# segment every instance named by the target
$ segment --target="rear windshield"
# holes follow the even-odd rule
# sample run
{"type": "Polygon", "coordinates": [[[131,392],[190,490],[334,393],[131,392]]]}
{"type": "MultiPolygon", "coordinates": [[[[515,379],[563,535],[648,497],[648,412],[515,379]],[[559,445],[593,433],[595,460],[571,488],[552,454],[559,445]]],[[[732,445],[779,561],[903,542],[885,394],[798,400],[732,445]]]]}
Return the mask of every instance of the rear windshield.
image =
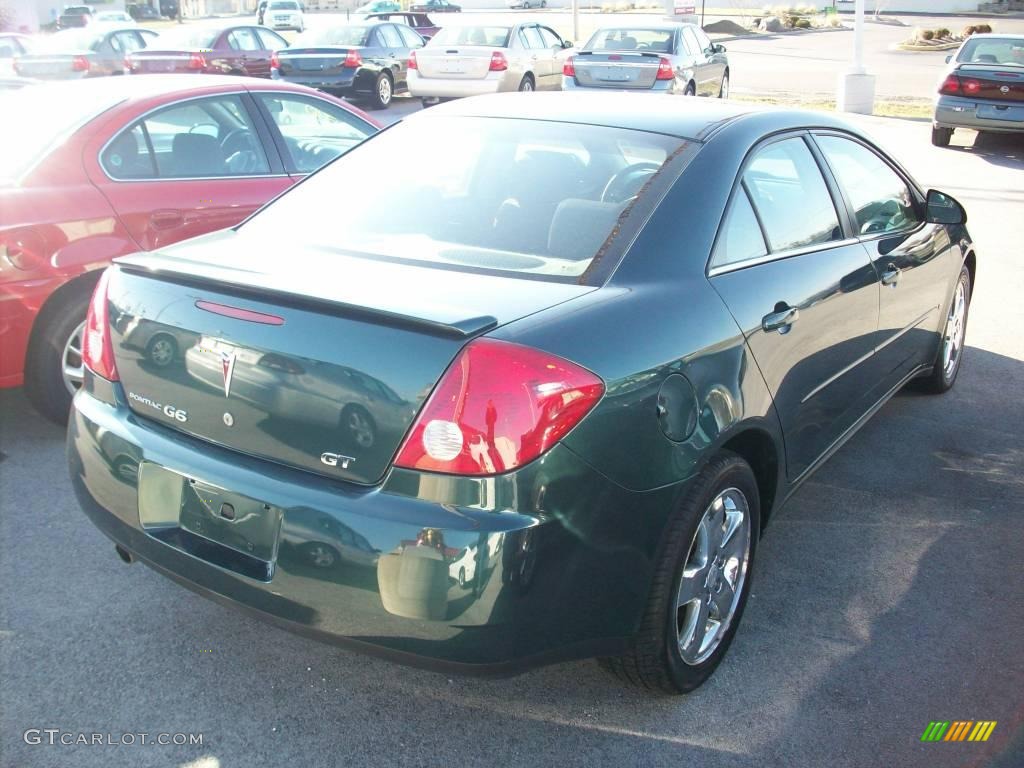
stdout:
{"type": "Polygon", "coordinates": [[[63,14],[68,16],[81,15],[88,15],[92,13],[91,9],[89,7],[81,6],[70,6],[64,9],[63,14]]]}
{"type": "Polygon", "coordinates": [[[673,32],[668,30],[635,29],[627,28],[616,28],[614,29],[603,29],[596,31],[584,48],[588,50],[637,50],[670,53],[673,32]]]}
{"type": "Polygon", "coordinates": [[[497,47],[507,47],[511,30],[509,27],[480,26],[450,26],[440,30],[431,41],[431,45],[475,45],[497,47]]]}
{"type": "Polygon", "coordinates": [[[271,10],[298,10],[299,7],[297,2],[287,0],[282,2],[271,2],[268,7],[271,10]]]}
{"type": "Polygon", "coordinates": [[[94,89],[76,88],[77,83],[39,85],[4,94],[4,108],[10,115],[18,115],[18,120],[0,120],[0,147],[16,147],[17,151],[0,151],[0,183],[13,183],[40,160],[52,146],[64,140],[77,129],[122,100],[98,98],[94,89]]]}
{"type": "Polygon", "coordinates": [[[268,252],[284,253],[301,245],[368,258],[423,263],[451,269],[521,274],[543,279],[573,281],[584,274],[595,257],[612,247],[635,200],[648,192],[648,183],[684,142],[679,138],[615,128],[526,120],[424,115],[398,124],[358,146],[244,223],[239,230],[268,252]]]}
{"type": "Polygon", "coordinates": [[[187,50],[212,48],[220,34],[221,30],[217,29],[185,28],[160,33],[158,37],[148,44],[148,48],[159,50],[187,50]]]}
{"type": "Polygon", "coordinates": [[[965,43],[957,57],[957,62],[968,63],[988,63],[1002,66],[1009,65],[1024,66],[1024,39],[1004,38],[971,38],[965,43]]]}
{"type": "Polygon", "coordinates": [[[368,37],[369,28],[362,26],[342,26],[322,29],[312,30],[298,36],[292,44],[292,47],[299,47],[315,45],[333,45],[364,46],[368,37]]]}
{"type": "Polygon", "coordinates": [[[78,30],[67,30],[39,38],[37,46],[33,48],[33,53],[54,53],[68,51],[92,50],[100,44],[104,38],[104,34],[80,29],[78,30]]]}

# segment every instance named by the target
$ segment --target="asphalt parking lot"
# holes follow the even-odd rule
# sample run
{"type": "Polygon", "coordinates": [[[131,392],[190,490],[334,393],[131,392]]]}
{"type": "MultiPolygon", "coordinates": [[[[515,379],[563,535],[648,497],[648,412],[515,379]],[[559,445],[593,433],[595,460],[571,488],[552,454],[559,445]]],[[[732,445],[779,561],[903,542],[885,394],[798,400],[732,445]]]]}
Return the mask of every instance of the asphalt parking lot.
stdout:
{"type": "MultiPolygon", "coordinates": [[[[685,698],[653,698],[623,686],[590,662],[558,665],[505,680],[455,678],[406,668],[302,639],[206,601],[143,567],[122,565],[109,542],[82,516],[67,483],[61,431],[32,412],[20,390],[0,392],[0,762],[4,766],[96,766],[415,765],[463,764],[855,766],[1020,766],[1024,760],[1021,641],[1024,631],[1024,540],[1019,529],[1024,507],[1024,339],[1023,188],[1024,146],[1020,139],[956,137],[950,151],[928,145],[928,123],[872,118],[867,127],[927,185],[945,188],[966,204],[980,262],[965,365],[955,391],[937,399],[907,393],[896,398],[808,483],[775,519],[762,542],[750,604],[731,652],[710,683],[685,698]],[[24,732],[37,727],[76,733],[202,733],[202,746],[26,744],[24,732]],[[998,723],[988,743],[922,744],[919,739],[929,720],[994,720],[998,723]]],[[[391,119],[418,106],[402,102],[391,119]]]]}

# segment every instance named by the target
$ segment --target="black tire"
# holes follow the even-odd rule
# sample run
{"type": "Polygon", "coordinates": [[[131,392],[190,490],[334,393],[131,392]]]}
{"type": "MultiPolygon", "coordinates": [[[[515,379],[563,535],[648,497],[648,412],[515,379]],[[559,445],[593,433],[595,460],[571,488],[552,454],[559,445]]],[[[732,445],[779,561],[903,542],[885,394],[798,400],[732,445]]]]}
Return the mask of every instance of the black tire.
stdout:
{"type": "Polygon", "coordinates": [[[720,85],[720,90],[718,96],[719,99],[727,99],[729,95],[730,78],[728,70],[725,70],[722,81],[720,85]]]}
{"type": "Polygon", "coordinates": [[[942,394],[953,388],[962,365],[965,335],[969,316],[971,293],[971,283],[969,270],[963,266],[952,293],[947,311],[947,322],[944,326],[931,372],[926,376],[912,382],[913,388],[928,394],[942,394]],[[944,353],[950,330],[949,321],[955,307],[959,286],[964,287],[964,303],[962,325],[959,344],[952,367],[944,366],[944,353]]]}
{"type": "Polygon", "coordinates": [[[371,108],[377,110],[386,109],[390,104],[393,98],[393,83],[388,73],[382,72],[378,76],[375,82],[374,88],[370,96],[370,103],[371,108]]]}
{"type": "Polygon", "coordinates": [[[532,75],[527,74],[522,80],[518,89],[519,92],[531,92],[535,91],[535,84],[532,75]]]}
{"type": "Polygon", "coordinates": [[[62,359],[65,347],[74,331],[84,322],[93,287],[92,283],[83,283],[57,298],[59,309],[40,318],[30,340],[24,379],[24,392],[36,410],[48,419],[59,425],[67,423],[72,396],[64,381],[62,359]]]}
{"type": "Polygon", "coordinates": [[[730,452],[722,452],[707,464],[694,481],[690,490],[670,520],[664,537],[660,559],[656,567],[646,609],[638,632],[626,653],[619,657],[599,659],[601,665],[624,681],[650,690],[673,694],[688,693],[704,683],[724,657],[739,625],[750,590],[760,523],[760,512],[757,482],[749,464],[739,456],[730,452]],[[730,623],[712,653],[700,663],[692,665],[683,661],[677,638],[678,609],[676,598],[684,567],[704,513],[720,493],[731,488],[741,491],[747,502],[749,514],[749,547],[746,571],[730,623]]]}
{"type": "Polygon", "coordinates": [[[153,336],[147,344],[145,352],[147,360],[155,366],[159,368],[165,368],[172,364],[178,357],[178,347],[177,342],[172,335],[164,333],[160,333],[153,336]]]}
{"type": "Polygon", "coordinates": [[[945,128],[933,126],[931,133],[931,141],[934,146],[941,147],[949,147],[954,128],[945,128]]]}
{"type": "Polygon", "coordinates": [[[684,92],[684,96],[696,96],[695,85],[693,82],[687,84],[684,92]]]}

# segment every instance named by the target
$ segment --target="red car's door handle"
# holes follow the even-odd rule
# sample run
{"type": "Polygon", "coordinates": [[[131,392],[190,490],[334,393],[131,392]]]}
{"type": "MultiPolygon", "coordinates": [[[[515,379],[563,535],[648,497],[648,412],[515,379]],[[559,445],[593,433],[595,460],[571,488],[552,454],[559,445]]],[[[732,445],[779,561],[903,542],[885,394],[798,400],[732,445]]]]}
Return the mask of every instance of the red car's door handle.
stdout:
{"type": "Polygon", "coordinates": [[[155,211],[151,214],[150,221],[153,227],[159,229],[168,229],[178,227],[184,225],[184,216],[181,211],[169,209],[155,211]]]}

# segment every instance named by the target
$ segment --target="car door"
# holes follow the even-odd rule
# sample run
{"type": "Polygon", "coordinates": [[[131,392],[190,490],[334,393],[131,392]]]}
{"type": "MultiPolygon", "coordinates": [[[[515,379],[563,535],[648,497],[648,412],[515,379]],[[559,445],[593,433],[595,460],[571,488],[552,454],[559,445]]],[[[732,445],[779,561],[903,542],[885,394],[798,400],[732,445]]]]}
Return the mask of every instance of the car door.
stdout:
{"type": "Polygon", "coordinates": [[[105,132],[92,141],[83,159],[91,179],[103,193],[140,248],[148,250],[236,224],[291,184],[291,178],[286,175],[269,130],[261,120],[252,118],[255,111],[247,94],[241,92],[180,100],[151,111],[116,131],[105,132]]]}
{"type": "Polygon", "coordinates": [[[376,35],[379,47],[375,55],[381,69],[387,69],[391,71],[396,92],[406,89],[406,66],[408,58],[408,50],[395,24],[389,23],[379,25],[376,29],[376,35]]]}
{"type": "Polygon", "coordinates": [[[881,281],[879,329],[875,364],[885,391],[896,385],[914,367],[931,362],[935,347],[935,333],[941,331],[944,320],[943,310],[952,290],[952,280],[958,273],[957,267],[963,255],[958,245],[951,242],[944,225],[925,223],[924,200],[899,170],[872,147],[847,135],[821,132],[814,137],[848,204],[856,235],[867,252],[881,281]]]}
{"type": "Polygon", "coordinates": [[[533,72],[536,89],[547,89],[553,74],[552,59],[536,24],[527,24],[522,27],[521,38],[527,47],[526,54],[528,69],[533,72]]]}
{"type": "Polygon", "coordinates": [[[715,45],[700,27],[693,27],[692,30],[702,55],[702,66],[706,72],[706,86],[705,95],[717,97],[721,91],[722,80],[726,67],[726,58],[724,54],[717,53],[715,45]]]}
{"type": "Polygon", "coordinates": [[[709,280],[736,319],[752,355],[771,392],[784,433],[788,478],[801,476],[867,409],[865,392],[871,387],[862,377],[860,365],[872,355],[878,322],[878,282],[862,245],[848,235],[845,209],[837,205],[830,178],[823,175],[806,135],[789,135],[768,140],[751,153],[735,188],[709,266],[709,280]]]}
{"type": "Polygon", "coordinates": [[[713,74],[708,57],[702,48],[692,26],[685,26],[682,31],[682,35],[691,63],[695,84],[696,94],[703,96],[711,95],[711,91],[713,87],[713,74]]]}
{"type": "Polygon", "coordinates": [[[409,26],[404,24],[396,24],[395,27],[402,38],[405,54],[401,62],[403,83],[403,88],[407,86],[408,66],[409,57],[412,51],[421,48],[426,44],[426,40],[419,33],[409,26]]]}
{"type": "Polygon", "coordinates": [[[301,177],[313,172],[355,146],[369,136],[377,132],[378,128],[340,105],[317,96],[286,92],[254,90],[251,94],[271,129],[287,172],[294,177],[301,177]]]}
{"type": "Polygon", "coordinates": [[[270,77],[270,59],[271,51],[263,49],[263,44],[258,37],[254,28],[243,27],[233,29],[228,36],[228,42],[232,49],[237,52],[237,59],[240,71],[247,76],[260,77],[270,77]]]}
{"type": "Polygon", "coordinates": [[[549,90],[561,90],[561,77],[564,51],[565,51],[562,38],[550,28],[538,25],[538,30],[544,43],[546,52],[549,57],[549,73],[542,87],[549,90]]]}

